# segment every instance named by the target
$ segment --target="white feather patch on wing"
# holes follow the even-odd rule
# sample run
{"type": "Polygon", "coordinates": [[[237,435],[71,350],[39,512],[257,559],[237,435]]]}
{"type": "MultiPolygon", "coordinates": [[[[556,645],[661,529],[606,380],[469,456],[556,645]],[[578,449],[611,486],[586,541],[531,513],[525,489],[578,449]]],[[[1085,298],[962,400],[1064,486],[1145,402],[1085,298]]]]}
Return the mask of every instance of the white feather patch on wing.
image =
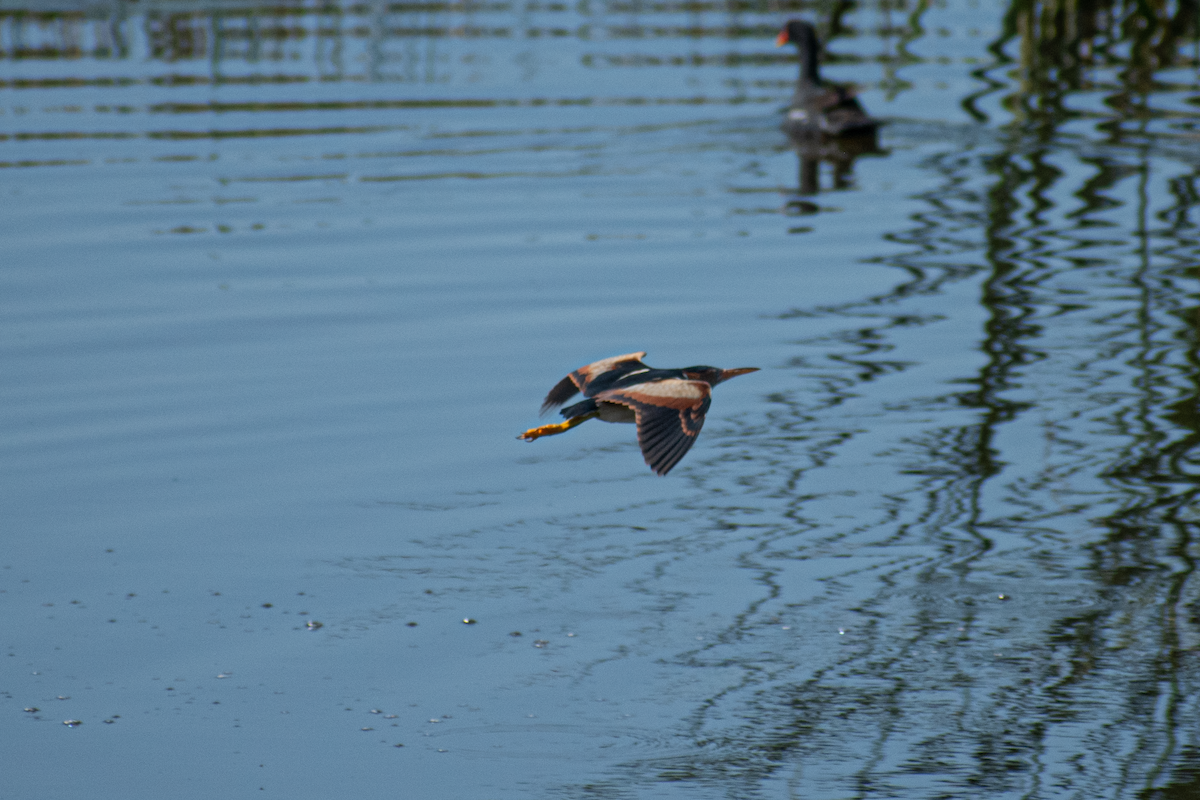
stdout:
{"type": "Polygon", "coordinates": [[[665,380],[639,384],[626,390],[631,396],[643,395],[649,397],[702,400],[710,394],[711,388],[706,382],[678,379],[665,380]]]}

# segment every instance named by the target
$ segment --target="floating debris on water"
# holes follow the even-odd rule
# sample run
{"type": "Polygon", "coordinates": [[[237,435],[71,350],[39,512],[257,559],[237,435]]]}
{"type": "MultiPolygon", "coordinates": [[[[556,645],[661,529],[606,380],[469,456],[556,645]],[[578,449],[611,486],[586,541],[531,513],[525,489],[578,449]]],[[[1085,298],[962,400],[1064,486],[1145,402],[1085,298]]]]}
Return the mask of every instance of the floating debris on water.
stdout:
{"type": "Polygon", "coordinates": [[[540,639],[533,641],[533,646],[536,648],[545,648],[549,644],[549,640],[540,639]]]}
{"type": "Polygon", "coordinates": [[[37,707],[25,707],[23,710],[28,713],[35,713],[41,710],[37,707]]]}
{"type": "Polygon", "coordinates": [[[63,724],[68,727],[76,727],[83,724],[81,720],[69,719],[63,721],[63,724]]]}

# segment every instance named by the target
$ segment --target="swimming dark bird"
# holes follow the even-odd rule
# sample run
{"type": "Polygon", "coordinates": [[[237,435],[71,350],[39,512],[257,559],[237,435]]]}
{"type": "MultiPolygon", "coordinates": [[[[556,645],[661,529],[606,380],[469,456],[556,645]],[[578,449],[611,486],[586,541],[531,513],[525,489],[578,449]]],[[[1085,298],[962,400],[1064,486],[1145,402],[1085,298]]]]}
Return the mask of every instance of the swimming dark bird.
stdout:
{"type": "Polygon", "coordinates": [[[755,368],[722,369],[709,366],[696,366],[679,369],[654,369],[642,363],[645,351],[600,360],[575,370],[550,390],[542,405],[541,413],[561,405],[581,391],[586,399],[560,410],[566,422],[529,429],[518,437],[527,441],[564,432],[590,419],[597,418],[607,422],[636,422],[639,444],[646,462],[658,475],[666,475],[690,449],[700,431],[710,404],[712,387],[733,377],[759,370],[755,368]]]}
{"type": "Polygon", "coordinates": [[[874,134],[881,122],[869,116],[855,98],[853,90],[848,87],[822,82],[819,72],[819,56],[820,46],[814,27],[806,21],[794,19],[787,22],[776,39],[776,46],[782,46],[790,42],[798,47],[800,62],[800,72],[792,102],[788,109],[784,127],[790,135],[817,135],[833,137],[874,134]]]}

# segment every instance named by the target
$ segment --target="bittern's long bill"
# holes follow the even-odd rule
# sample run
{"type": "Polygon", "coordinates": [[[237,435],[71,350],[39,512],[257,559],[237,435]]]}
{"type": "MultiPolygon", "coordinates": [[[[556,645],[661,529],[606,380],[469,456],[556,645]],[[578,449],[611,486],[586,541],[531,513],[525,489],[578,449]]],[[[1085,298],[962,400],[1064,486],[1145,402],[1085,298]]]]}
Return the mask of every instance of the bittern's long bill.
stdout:
{"type": "Polygon", "coordinates": [[[608,422],[636,423],[639,443],[646,463],[659,475],[666,475],[682,458],[696,440],[711,402],[712,387],[733,377],[759,370],[755,368],[722,369],[708,366],[696,366],[679,369],[654,369],[642,363],[645,351],[600,360],[575,370],[550,390],[543,403],[541,414],[563,404],[579,392],[587,399],[560,410],[565,422],[528,429],[517,438],[532,441],[544,436],[559,434],[595,418],[608,422]]]}

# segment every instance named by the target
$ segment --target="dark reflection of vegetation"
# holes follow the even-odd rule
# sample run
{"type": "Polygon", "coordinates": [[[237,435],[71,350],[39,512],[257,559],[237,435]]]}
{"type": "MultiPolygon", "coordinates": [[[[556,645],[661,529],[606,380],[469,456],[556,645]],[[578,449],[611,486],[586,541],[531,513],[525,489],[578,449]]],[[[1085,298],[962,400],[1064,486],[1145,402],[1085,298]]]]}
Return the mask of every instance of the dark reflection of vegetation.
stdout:
{"type": "MultiPolygon", "coordinates": [[[[1156,73],[1176,65],[1196,66],[1194,53],[1185,53],[1183,45],[1196,42],[1198,34],[1198,0],[1134,2],[1119,0],[1081,0],[1072,3],[1055,0],[1012,0],[1004,16],[1002,37],[991,47],[1002,66],[1014,63],[1008,54],[1015,50],[1016,83],[1003,102],[1010,111],[1049,132],[1064,120],[1084,113],[1070,108],[1069,100],[1075,93],[1099,90],[1114,116],[1135,121],[1171,114],[1151,108],[1149,97],[1162,86],[1156,73]]],[[[968,106],[979,117],[971,101],[968,106]]]]}
{"type": "MultiPolygon", "coordinates": [[[[982,366],[961,380],[968,388],[940,396],[880,401],[894,413],[972,411],[969,424],[932,428],[910,441],[907,471],[917,488],[876,523],[873,540],[939,551],[913,577],[881,576],[878,591],[853,609],[862,621],[858,643],[794,665],[803,680],[773,679],[764,665],[735,693],[744,710],[742,727],[708,724],[709,709],[698,713],[695,734],[704,745],[720,744],[713,756],[668,760],[657,766],[657,779],[743,784],[800,773],[835,773],[827,779],[795,779],[798,796],[1029,797],[1135,797],[1157,800],[1193,797],[1200,788],[1200,661],[1200,589],[1193,580],[1200,521],[1200,333],[1195,295],[1199,166],[1167,182],[1153,153],[1114,149],[1099,153],[1040,141],[1037,136],[1017,136],[983,154],[947,152],[926,165],[941,178],[911,230],[894,237],[909,249],[887,261],[912,276],[894,292],[853,307],[815,310],[864,320],[841,341],[842,382],[828,381],[828,410],[866,392],[864,385],[904,366],[890,340],[899,329],[937,322],[921,313],[923,299],[968,280],[980,288],[982,366]],[[1036,433],[1038,441],[1013,444],[1013,430],[1036,433]]],[[[820,468],[822,452],[840,445],[812,434],[813,457],[803,469],[780,460],[778,483],[795,497],[788,512],[809,539],[839,524],[807,525],[803,473],[820,468]]],[[[769,600],[784,593],[773,576],[779,561],[794,558],[796,529],[785,525],[756,557],[769,600]]],[[[771,622],[751,612],[737,635],[760,634],[771,622]]],[[[815,424],[811,409],[797,408],[792,436],[815,424]]]]}
{"type": "MultiPolygon", "coordinates": [[[[926,165],[942,178],[911,230],[893,237],[911,249],[886,261],[912,276],[892,293],[851,308],[797,310],[794,315],[831,314],[866,320],[840,340],[839,370],[824,374],[829,410],[863,393],[862,386],[904,365],[889,340],[901,328],[929,323],[919,300],[957,282],[976,281],[984,319],[979,332],[983,364],[956,393],[882,406],[898,412],[970,409],[971,423],[931,429],[909,443],[916,485],[906,515],[889,509],[877,526],[879,539],[940,550],[899,595],[891,577],[854,610],[863,621],[860,644],[823,656],[803,680],[774,679],[758,664],[745,685],[710,704],[743,703],[743,726],[709,724],[710,708],[698,712],[695,733],[702,746],[721,744],[714,756],[663,760],[656,779],[737,785],[825,771],[831,778],[792,778],[797,796],[1042,797],[1135,797],[1155,800],[1200,797],[1200,589],[1193,580],[1200,524],[1200,323],[1195,281],[1200,274],[1200,167],[1165,180],[1155,136],[1194,128],[1195,114],[1154,110],[1160,70],[1189,61],[1180,45],[1196,39],[1196,2],[1173,3],[1012,3],[994,51],[1005,63],[1008,44],[1019,43],[1019,85],[1005,99],[1019,119],[1010,137],[984,155],[945,153],[926,165]],[[1119,142],[1133,119],[1151,147],[1099,150],[1057,138],[1058,126],[1074,117],[1071,98],[1099,88],[1111,112],[1096,112],[1099,130],[1119,142]],[[1012,445],[1013,431],[1041,430],[1038,441],[1012,445]],[[1179,124],[1156,131],[1141,124],[1161,116],[1179,124]],[[1100,66],[1118,77],[1098,87],[1092,70],[1100,66]],[[972,228],[983,232],[979,253],[968,239],[972,228]],[[986,189],[970,188],[978,173],[988,176],[986,189]]],[[[854,434],[820,436],[814,431],[804,467],[780,461],[777,485],[795,497],[787,515],[796,528],[781,531],[754,558],[768,592],[755,608],[782,595],[773,560],[787,560],[794,531],[820,532],[805,515],[804,477],[854,434]]],[[[814,425],[814,410],[797,406],[779,425],[792,439],[814,425]]],[[[769,627],[751,611],[740,637],[769,627]]]]}

